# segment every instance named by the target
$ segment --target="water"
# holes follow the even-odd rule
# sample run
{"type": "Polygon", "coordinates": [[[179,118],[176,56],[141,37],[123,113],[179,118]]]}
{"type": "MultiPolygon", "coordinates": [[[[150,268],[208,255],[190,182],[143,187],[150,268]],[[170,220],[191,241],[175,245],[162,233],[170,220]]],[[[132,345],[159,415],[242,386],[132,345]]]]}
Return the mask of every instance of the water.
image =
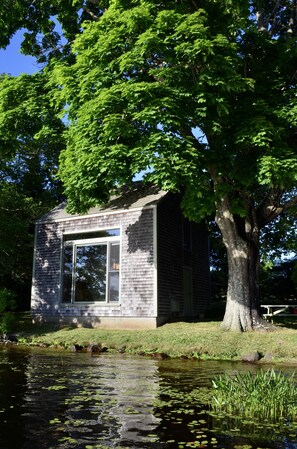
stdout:
{"type": "MultiPolygon", "coordinates": [[[[230,373],[248,369],[244,364],[182,360],[156,360],[151,358],[104,354],[98,355],[31,350],[2,346],[0,350],[0,449],[105,449],[109,448],[128,449],[184,449],[190,448],[217,449],[297,448],[296,432],[267,428],[260,423],[251,425],[235,422],[230,426],[229,420],[212,417],[201,399],[205,387],[210,387],[210,379],[216,374],[226,371],[230,373]]],[[[257,366],[248,366],[253,370],[257,370],[257,366]]]]}

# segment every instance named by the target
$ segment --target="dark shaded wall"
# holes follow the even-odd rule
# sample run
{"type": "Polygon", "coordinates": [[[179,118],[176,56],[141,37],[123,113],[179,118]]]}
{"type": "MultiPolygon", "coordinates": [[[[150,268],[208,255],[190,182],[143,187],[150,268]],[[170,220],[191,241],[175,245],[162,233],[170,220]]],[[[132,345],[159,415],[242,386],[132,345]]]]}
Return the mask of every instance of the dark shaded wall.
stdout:
{"type": "Polygon", "coordinates": [[[193,281],[193,305],[194,313],[198,318],[202,318],[210,305],[211,291],[210,266],[209,253],[209,242],[207,226],[204,224],[191,223],[192,227],[192,259],[193,281]]]}
{"type": "Polygon", "coordinates": [[[157,255],[158,277],[158,313],[159,317],[166,316],[174,320],[180,318],[192,319],[201,318],[209,306],[210,298],[210,278],[209,255],[209,246],[206,226],[202,224],[190,223],[184,219],[180,208],[180,196],[172,194],[164,198],[158,206],[157,215],[157,255]],[[190,287],[192,296],[191,313],[185,303],[185,271],[190,272],[191,283],[190,287]],[[184,225],[190,233],[191,246],[186,245],[184,239],[184,225]]]}
{"type": "Polygon", "coordinates": [[[171,317],[180,315],[180,309],[183,302],[183,276],[182,253],[182,217],[179,206],[180,202],[178,196],[174,195],[169,195],[158,205],[157,214],[157,256],[158,278],[157,284],[158,292],[158,315],[171,317]]]}

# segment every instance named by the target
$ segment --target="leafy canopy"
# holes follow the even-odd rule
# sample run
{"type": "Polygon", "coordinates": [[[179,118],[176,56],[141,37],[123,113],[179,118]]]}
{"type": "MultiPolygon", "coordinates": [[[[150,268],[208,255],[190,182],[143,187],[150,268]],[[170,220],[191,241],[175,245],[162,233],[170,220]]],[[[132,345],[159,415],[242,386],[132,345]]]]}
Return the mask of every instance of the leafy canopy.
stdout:
{"type": "MultiPolygon", "coordinates": [[[[261,12],[257,8],[259,2],[219,0],[200,1],[112,0],[99,20],[85,22],[81,33],[76,38],[72,48],[76,58],[75,64],[56,62],[51,76],[51,84],[56,96],[64,105],[69,123],[66,150],[61,153],[60,172],[69,201],[69,210],[84,211],[99,201],[106,199],[114,185],[130,182],[139,171],[149,171],[144,178],[160,184],[165,189],[184,190],[184,206],[188,215],[196,219],[214,212],[216,203],[222,195],[228,195],[234,212],[244,217],[251,198],[254,204],[260,205],[264,198],[292,190],[297,180],[296,133],[296,25],[289,27],[293,4],[289,1],[281,2],[263,1],[261,12]]],[[[266,212],[262,225],[266,223],[268,216],[266,212]]]]}
{"type": "Polygon", "coordinates": [[[55,117],[55,109],[50,105],[49,90],[45,88],[46,78],[41,72],[34,75],[23,75],[16,77],[5,75],[0,75],[0,146],[1,150],[0,173],[0,181],[5,181],[17,184],[28,194],[37,196],[58,182],[54,179],[57,169],[58,155],[63,146],[63,133],[65,127],[59,118],[55,117]]]}
{"type": "Polygon", "coordinates": [[[39,216],[55,205],[61,193],[60,182],[56,179],[59,152],[64,147],[64,124],[55,116],[55,112],[49,102],[49,91],[45,86],[45,76],[41,73],[32,76],[24,75],[13,77],[6,75],[0,75],[0,149],[1,153],[0,168],[0,294],[3,287],[11,289],[19,293],[19,298],[23,304],[25,300],[29,298],[32,275],[32,267],[34,223],[39,216]]]}
{"type": "Polygon", "coordinates": [[[74,40],[75,36],[81,32],[81,23],[88,19],[98,20],[101,15],[108,4],[108,0],[9,0],[2,0],[1,4],[0,19],[0,48],[6,48],[9,44],[11,39],[17,31],[22,30],[23,34],[23,39],[21,45],[22,54],[34,56],[39,63],[47,63],[54,58],[61,59],[73,60],[70,43],[74,40]]]}

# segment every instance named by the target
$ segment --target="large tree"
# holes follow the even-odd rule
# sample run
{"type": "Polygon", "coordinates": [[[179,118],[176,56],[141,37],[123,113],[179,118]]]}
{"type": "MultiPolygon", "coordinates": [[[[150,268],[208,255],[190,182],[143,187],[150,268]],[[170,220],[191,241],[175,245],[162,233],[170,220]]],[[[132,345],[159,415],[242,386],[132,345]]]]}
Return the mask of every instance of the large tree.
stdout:
{"type": "Polygon", "coordinates": [[[258,282],[260,232],[268,223],[296,206],[296,198],[293,193],[297,181],[296,116],[296,5],[294,1],[163,1],[145,0],[132,1],[116,0],[111,2],[99,21],[85,23],[83,32],[72,44],[76,59],[75,65],[57,64],[54,73],[56,85],[60,86],[70,122],[67,147],[60,158],[60,173],[65,185],[70,210],[82,211],[106,197],[115,185],[125,183],[142,170],[150,169],[145,179],[159,183],[164,188],[183,191],[183,204],[186,215],[197,220],[214,213],[227,250],[229,275],[226,311],[223,324],[227,329],[250,330],[260,326],[258,282]]]}
{"type": "Polygon", "coordinates": [[[34,223],[38,217],[53,207],[61,196],[61,188],[60,183],[56,178],[59,152],[63,147],[63,137],[64,125],[56,116],[51,106],[45,79],[41,72],[32,76],[24,75],[13,77],[6,75],[0,75],[0,226],[0,289],[7,288],[13,290],[18,296],[19,307],[24,308],[29,307],[30,290],[32,275],[32,267],[34,232],[34,223]]]}
{"type": "MultiPolygon", "coordinates": [[[[64,183],[70,210],[83,212],[91,206],[106,199],[114,187],[132,181],[135,174],[146,170],[145,181],[153,181],[164,188],[183,192],[184,213],[192,219],[199,220],[214,214],[226,247],[229,269],[227,304],[223,325],[228,329],[251,330],[263,324],[259,313],[258,268],[261,231],[271,222],[287,213],[296,213],[297,156],[296,152],[297,108],[296,103],[297,21],[296,0],[124,0],[67,2],[44,0],[28,2],[43,20],[30,21],[30,11],[20,26],[31,27],[33,41],[41,32],[45,38],[52,15],[61,22],[67,40],[62,52],[45,39],[37,49],[47,63],[44,71],[50,79],[53,99],[63,104],[61,111],[68,120],[67,147],[60,157],[60,176],[64,183]],[[83,23],[82,15],[90,20],[83,23]]],[[[28,54],[33,45],[22,46],[28,54]]],[[[15,1],[19,6],[25,2],[15,1]]]]}

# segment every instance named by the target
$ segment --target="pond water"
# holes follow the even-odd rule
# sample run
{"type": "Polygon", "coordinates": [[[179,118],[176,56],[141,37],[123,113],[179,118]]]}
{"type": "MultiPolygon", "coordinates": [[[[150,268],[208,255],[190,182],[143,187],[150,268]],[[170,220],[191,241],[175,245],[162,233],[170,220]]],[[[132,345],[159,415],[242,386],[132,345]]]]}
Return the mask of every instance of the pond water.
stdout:
{"type": "MultiPolygon", "coordinates": [[[[233,419],[213,417],[203,402],[204,388],[209,388],[214,375],[224,372],[233,373],[247,369],[247,365],[239,363],[181,360],[159,360],[143,357],[134,357],[126,355],[52,352],[48,349],[43,351],[2,346],[0,350],[0,449],[105,449],[109,448],[128,449],[134,448],[147,449],[181,449],[186,448],[217,449],[297,448],[297,434],[291,429],[267,426],[263,423],[243,423],[233,419]]],[[[249,370],[258,370],[257,366],[249,365],[249,370]]],[[[294,371],[287,368],[288,373],[294,371]]]]}

